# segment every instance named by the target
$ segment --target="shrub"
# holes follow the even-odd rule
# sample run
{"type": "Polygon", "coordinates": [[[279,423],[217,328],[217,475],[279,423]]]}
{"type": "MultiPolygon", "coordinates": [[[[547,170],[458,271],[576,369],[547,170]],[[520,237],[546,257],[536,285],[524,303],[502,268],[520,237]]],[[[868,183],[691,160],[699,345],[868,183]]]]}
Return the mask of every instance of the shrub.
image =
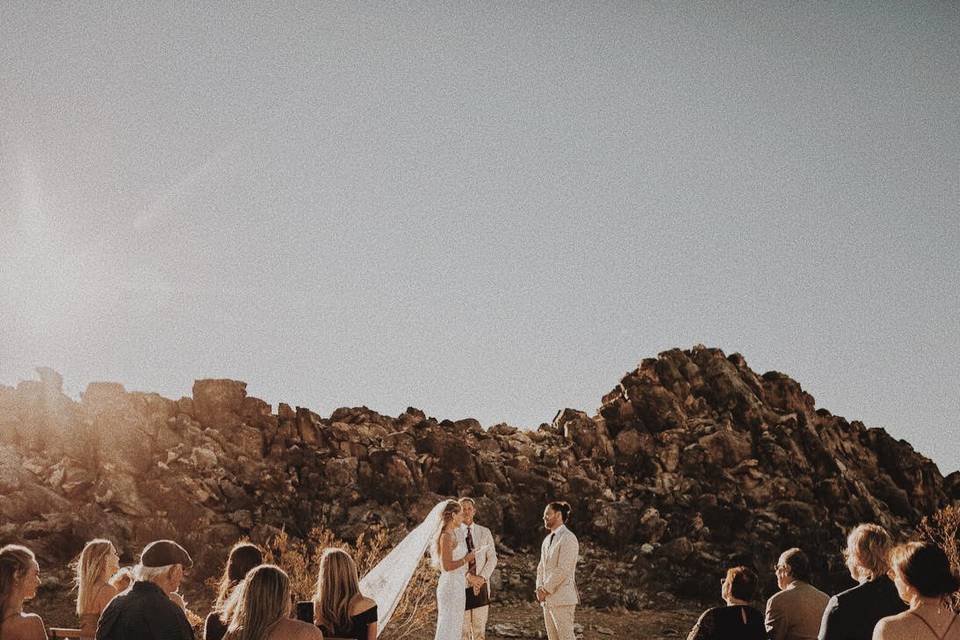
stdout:
{"type": "MultiPolygon", "coordinates": [[[[933,542],[940,546],[945,552],[951,564],[952,569],[955,574],[960,574],[960,505],[955,504],[941,509],[931,516],[925,517],[919,526],[917,532],[920,539],[933,542]]],[[[952,601],[954,611],[960,610],[960,591],[953,594],[952,601]]]]}

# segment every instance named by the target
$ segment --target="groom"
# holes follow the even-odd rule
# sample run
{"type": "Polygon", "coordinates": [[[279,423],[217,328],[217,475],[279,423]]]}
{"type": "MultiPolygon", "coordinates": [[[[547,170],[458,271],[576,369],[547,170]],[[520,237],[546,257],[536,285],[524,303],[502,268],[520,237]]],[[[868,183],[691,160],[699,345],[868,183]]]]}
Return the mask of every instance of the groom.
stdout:
{"type": "Polygon", "coordinates": [[[543,607],[545,624],[548,640],[575,640],[574,623],[574,614],[579,598],[575,582],[575,571],[579,553],[579,544],[577,538],[565,525],[570,513],[570,504],[558,501],[549,503],[544,511],[543,517],[544,527],[551,532],[542,543],[540,561],[537,568],[536,597],[543,607]]]}
{"type": "Polygon", "coordinates": [[[463,518],[459,533],[470,551],[477,550],[475,561],[470,563],[467,577],[466,606],[462,635],[463,640],[484,640],[486,623],[489,611],[489,580],[498,562],[493,536],[489,529],[474,522],[476,507],[474,500],[468,497],[464,497],[459,500],[463,518]]]}

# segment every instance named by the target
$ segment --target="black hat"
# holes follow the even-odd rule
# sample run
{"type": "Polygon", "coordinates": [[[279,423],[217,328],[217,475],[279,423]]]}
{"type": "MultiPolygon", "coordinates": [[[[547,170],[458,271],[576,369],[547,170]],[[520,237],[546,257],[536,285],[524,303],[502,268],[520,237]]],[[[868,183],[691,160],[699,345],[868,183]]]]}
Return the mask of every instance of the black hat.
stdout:
{"type": "Polygon", "coordinates": [[[177,564],[181,565],[185,568],[191,567],[193,563],[187,551],[177,543],[170,540],[159,540],[150,543],[143,550],[141,554],[140,564],[145,567],[150,567],[154,568],[177,564]]]}

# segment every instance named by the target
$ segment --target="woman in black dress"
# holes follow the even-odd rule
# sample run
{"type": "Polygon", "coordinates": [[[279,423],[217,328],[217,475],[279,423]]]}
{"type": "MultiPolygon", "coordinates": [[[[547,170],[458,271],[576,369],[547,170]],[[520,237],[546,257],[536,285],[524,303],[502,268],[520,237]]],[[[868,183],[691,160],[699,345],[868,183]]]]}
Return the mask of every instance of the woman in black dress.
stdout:
{"type": "Polygon", "coordinates": [[[226,633],[230,615],[228,608],[228,600],[249,571],[263,562],[263,554],[259,547],[250,543],[241,542],[234,545],[229,554],[225,568],[219,584],[217,597],[212,612],[207,616],[204,627],[204,640],[222,640],[226,633]]]}
{"type": "Polygon", "coordinates": [[[721,594],[727,606],[712,608],[703,613],[689,634],[687,640],[723,640],[734,638],[741,640],[765,640],[764,616],[760,611],[750,605],[750,601],[754,598],[757,586],[757,575],[747,567],[739,566],[728,570],[726,576],[721,583],[721,594]]]}
{"type": "Polygon", "coordinates": [[[354,561],[350,555],[341,549],[327,549],[321,558],[317,585],[313,600],[298,603],[296,609],[297,619],[316,624],[327,638],[349,638],[355,640],[376,640],[378,613],[376,602],[360,593],[358,572],[354,561]]]}

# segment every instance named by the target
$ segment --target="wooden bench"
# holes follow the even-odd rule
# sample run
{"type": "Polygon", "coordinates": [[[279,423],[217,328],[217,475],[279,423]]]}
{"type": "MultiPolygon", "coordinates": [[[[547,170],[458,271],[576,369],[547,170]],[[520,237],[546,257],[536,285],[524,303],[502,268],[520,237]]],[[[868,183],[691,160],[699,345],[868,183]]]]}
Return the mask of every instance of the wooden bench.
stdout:
{"type": "Polygon", "coordinates": [[[50,640],[59,639],[63,640],[67,639],[72,640],[89,640],[93,638],[93,636],[85,636],[81,635],[81,629],[77,628],[62,628],[52,627],[47,630],[47,635],[50,640]]]}

